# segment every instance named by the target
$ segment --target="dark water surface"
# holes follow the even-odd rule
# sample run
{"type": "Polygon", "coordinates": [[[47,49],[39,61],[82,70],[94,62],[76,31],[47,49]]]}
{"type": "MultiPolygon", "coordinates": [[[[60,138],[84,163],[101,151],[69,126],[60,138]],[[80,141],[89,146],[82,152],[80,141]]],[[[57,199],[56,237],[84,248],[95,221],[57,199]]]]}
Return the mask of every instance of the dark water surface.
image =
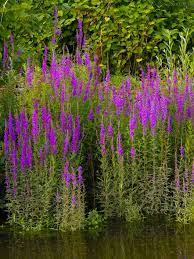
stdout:
{"type": "Polygon", "coordinates": [[[188,225],[183,228],[171,226],[164,223],[156,223],[148,224],[144,222],[138,225],[125,225],[117,223],[112,223],[111,226],[105,228],[101,233],[93,234],[86,232],[78,232],[71,234],[52,232],[44,232],[37,234],[26,234],[10,232],[4,230],[0,230],[0,259],[14,258],[23,259],[58,259],[62,258],[73,259],[98,259],[120,259],[125,258],[146,259],[150,259],[154,258],[158,259],[162,258],[166,259],[171,258],[194,258],[194,225],[188,225]]]}

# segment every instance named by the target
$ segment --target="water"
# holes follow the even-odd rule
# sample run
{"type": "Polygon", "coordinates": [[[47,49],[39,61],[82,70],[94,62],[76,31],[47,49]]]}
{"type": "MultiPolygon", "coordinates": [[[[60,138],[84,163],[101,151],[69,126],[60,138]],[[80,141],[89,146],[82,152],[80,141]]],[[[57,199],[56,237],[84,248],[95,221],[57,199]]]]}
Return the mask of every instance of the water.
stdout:
{"type": "Polygon", "coordinates": [[[52,232],[44,232],[37,234],[26,234],[10,232],[3,230],[0,231],[0,259],[16,258],[21,259],[58,259],[62,258],[69,259],[120,259],[125,258],[146,259],[150,259],[154,258],[158,259],[179,258],[177,259],[188,258],[186,259],[194,258],[194,225],[189,225],[183,228],[174,227],[166,224],[158,223],[151,224],[143,223],[138,225],[126,226],[119,223],[113,223],[99,234],[94,234],[86,232],[78,232],[71,234],[52,232]]]}

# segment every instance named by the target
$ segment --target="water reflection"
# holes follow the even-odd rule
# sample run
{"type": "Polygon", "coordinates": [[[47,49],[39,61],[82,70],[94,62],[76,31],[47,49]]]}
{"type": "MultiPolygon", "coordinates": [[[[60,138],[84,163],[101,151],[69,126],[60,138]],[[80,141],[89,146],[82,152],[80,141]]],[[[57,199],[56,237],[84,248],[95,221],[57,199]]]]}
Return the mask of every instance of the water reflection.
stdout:
{"type": "Polygon", "coordinates": [[[46,232],[38,234],[19,234],[3,231],[0,232],[0,259],[16,258],[19,259],[58,259],[62,258],[73,259],[98,259],[114,259],[130,258],[141,259],[154,258],[158,259],[179,258],[179,259],[186,258],[194,258],[194,225],[189,225],[184,228],[180,228],[169,226],[165,224],[161,224],[155,223],[151,225],[143,223],[135,226],[127,226],[116,223],[108,227],[101,233],[98,235],[92,235],[86,232],[78,232],[70,234],[51,232],[46,232]]]}

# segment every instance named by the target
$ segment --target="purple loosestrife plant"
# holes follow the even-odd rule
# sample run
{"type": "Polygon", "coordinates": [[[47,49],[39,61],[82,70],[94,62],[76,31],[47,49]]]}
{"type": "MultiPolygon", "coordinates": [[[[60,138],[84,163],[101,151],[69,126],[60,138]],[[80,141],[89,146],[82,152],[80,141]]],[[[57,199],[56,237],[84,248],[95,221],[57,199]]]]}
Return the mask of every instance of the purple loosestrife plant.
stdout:
{"type": "Polygon", "coordinates": [[[106,146],[105,141],[106,143],[106,130],[104,126],[103,121],[100,126],[100,139],[101,151],[104,156],[106,153],[106,146]]]}
{"type": "Polygon", "coordinates": [[[7,43],[8,42],[4,41],[3,50],[3,68],[7,68],[8,54],[8,48],[7,43]]]}
{"type": "Polygon", "coordinates": [[[110,122],[107,129],[108,135],[108,136],[112,138],[114,134],[114,132],[113,127],[111,122],[110,122]]]}
{"type": "Polygon", "coordinates": [[[77,153],[79,148],[79,142],[81,134],[81,130],[80,119],[78,115],[75,120],[75,125],[73,129],[72,136],[72,143],[71,148],[72,146],[72,151],[73,153],[77,153]]]}
{"type": "Polygon", "coordinates": [[[117,139],[117,153],[119,157],[123,157],[124,151],[123,153],[122,140],[121,134],[122,133],[118,132],[117,139]]]}
{"type": "Polygon", "coordinates": [[[49,133],[49,141],[52,155],[53,154],[57,154],[57,146],[56,133],[54,128],[52,126],[49,133]]]}
{"type": "Polygon", "coordinates": [[[136,152],[135,147],[132,146],[131,148],[130,155],[131,153],[131,158],[134,159],[136,155],[136,152]]]}
{"type": "Polygon", "coordinates": [[[34,106],[32,114],[32,133],[33,141],[36,143],[39,132],[38,114],[38,110],[35,104],[34,105],[34,106]]]}
{"type": "Polygon", "coordinates": [[[82,166],[79,166],[77,170],[78,172],[77,180],[79,185],[82,185],[83,183],[83,170],[82,166]]]}
{"type": "Polygon", "coordinates": [[[90,109],[88,116],[88,120],[91,121],[95,120],[94,119],[94,116],[93,109],[90,109]]]}
{"type": "Polygon", "coordinates": [[[66,187],[69,188],[71,183],[71,174],[69,172],[69,161],[66,161],[64,168],[63,174],[63,178],[65,182],[66,187]]]}
{"type": "Polygon", "coordinates": [[[184,157],[185,151],[184,147],[181,145],[180,150],[180,154],[182,159],[184,157]]]}
{"type": "Polygon", "coordinates": [[[29,86],[32,86],[34,74],[34,69],[32,65],[31,67],[31,60],[29,57],[27,61],[26,75],[26,79],[29,86]]]}
{"type": "Polygon", "coordinates": [[[135,115],[133,114],[130,119],[129,122],[129,132],[131,140],[135,139],[134,138],[135,132],[136,126],[137,128],[137,123],[135,115]]]}

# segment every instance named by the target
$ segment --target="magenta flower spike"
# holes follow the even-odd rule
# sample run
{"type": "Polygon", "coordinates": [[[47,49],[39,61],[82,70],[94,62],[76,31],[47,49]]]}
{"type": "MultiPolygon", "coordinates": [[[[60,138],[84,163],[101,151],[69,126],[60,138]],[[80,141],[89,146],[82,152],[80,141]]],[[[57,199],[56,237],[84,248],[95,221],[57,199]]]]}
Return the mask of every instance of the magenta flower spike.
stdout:
{"type": "Polygon", "coordinates": [[[33,81],[34,69],[31,65],[31,60],[29,57],[27,60],[26,78],[27,82],[29,86],[32,86],[33,81]]]}
{"type": "Polygon", "coordinates": [[[185,150],[183,146],[181,144],[180,151],[181,158],[183,158],[185,154],[185,150]]]}
{"type": "Polygon", "coordinates": [[[63,152],[65,158],[67,154],[69,149],[69,139],[67,134],[64,140],[63,147],[63,152]]]}
{"type": "Polygon", "coordinates": [[[136,155],[136,152],[135,147],[132,146],[131,148],[130,155],[131,153],[131,158],[134,159],[136,155]]]}
{"type": "Polygon", "coordinates": [[[78,179],[78,184],[80,184],[80,186],[83,182],[83,170],[82,166],[79,166],[77,170],[78,172],[77,181],[78,179]]]}
{"type": "Polygon", "coordinates": [[[77,201],[76,200],[76,196],[74,195],[72,195],[72,205],[75,206],[77,201]]]}
{"type": "Polygon", "coordinates": [[[37,141],[37,139],[39,132],[38,117],[38,110],[34,107],[32,114],[32,134],[33,140],[36,144],[37,141]]]}
{"type": "Polygon", "coordinates": [[[6,68],[7,67],[8,53],[8,48],[7,43],[8,42],[4,41],[3,50],[3,58],[2,63],[3,61],[3,67],[6,68]]]}
{"type": "Polygon", "coordinates": [[[107,129],[108,135],[109,137],[113,137],[114,133],[113,127],[111,122],[110,122],[107,129]]]}
{"type": "Polygon", "coordinates": [[[56,135],[55,131],[53,127],[51,127],[49,137],[49,139],[51,151],[52,154],[56,154],[57,152],[57,146],[56,135]]]}
{"type": "Polygon", "coordinates": [[[71,183],[71,174],[69,172],[69,161],[66,161],[65,166],[64,164],[63,178],[65,182],[67,188],[69,188],[71,183]]]}
{"type": "Polygon", "coordinates": [[[135,132],[136,126],[137,128],[137,123],[135,115],[133,114],[129,121],[129,132],[131,140],[135,139],[134,138],[135,132]]]}
{"type": "Polygon", "coordinates": [[[89,113],[87,118],[88,118],[89,121],[93,121],[94,120],[94,116],[93,109],[90,109],[89,113]]]}
{"type": "Polygon", "coordinates": [[[117,139],[117,153],[119,157],[122,157],[124,152],[123,153],[122,143],[122,139],[121,134],[122,133],[118,132],[117,139]]]}

